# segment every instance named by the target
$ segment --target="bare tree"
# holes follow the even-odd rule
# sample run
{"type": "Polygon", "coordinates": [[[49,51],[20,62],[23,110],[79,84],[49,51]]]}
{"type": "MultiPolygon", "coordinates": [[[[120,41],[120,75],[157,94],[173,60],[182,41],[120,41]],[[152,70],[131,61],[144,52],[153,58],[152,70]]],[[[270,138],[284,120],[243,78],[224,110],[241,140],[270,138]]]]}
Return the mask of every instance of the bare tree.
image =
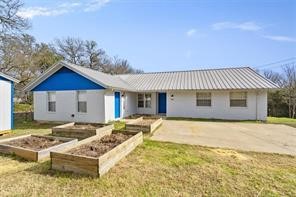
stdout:
{"type": "Polygon", "coordinates": [[[281,87],[283,86],[283,76],[280,74],[271,70],[264,70],[263,75],[268,79],[275,83],[281,87]]]}
{"type": "Polygon", "coordinates": [[[84,63],[85,49],[85,42],[82,40],[78,38],[74,38],[68,37],[64,39],[56,39],[55,41],[57,48],[58,53],[66,60],[74,64],[81,65],[85,64],[84,63]]]}
{"type": "Polygon", "coordinates": [[[11,34],[16,32],[20,32],[26,29],[30,26],[29,25],[27,20],[18,15],[18,13],[20,9],[23,5],[20,0],[0,0],[0,36],[2,37],[6,35],[4,34],[11,34]]]}
{"type": "Polygon", "coordinates": [[[283,81],[285,89],[284,89],[286,101],[288,105],[289,109],[289,117],[291,118],[295,118],[296,108],[296,67],[295,63],[291,63],[283,66],[284,81],[283,81]]]}
{"type": "Polygon", "coordinates": [[[98,49],[98,46],[96,42],[94,41],[85,41],[85,55],[87,60],[86,61],[86,66],[93,69],[98,70],[102,70],[102,67],[104,63],[104,59],[106,58],[106,52],[102,49],[98,49]]]}

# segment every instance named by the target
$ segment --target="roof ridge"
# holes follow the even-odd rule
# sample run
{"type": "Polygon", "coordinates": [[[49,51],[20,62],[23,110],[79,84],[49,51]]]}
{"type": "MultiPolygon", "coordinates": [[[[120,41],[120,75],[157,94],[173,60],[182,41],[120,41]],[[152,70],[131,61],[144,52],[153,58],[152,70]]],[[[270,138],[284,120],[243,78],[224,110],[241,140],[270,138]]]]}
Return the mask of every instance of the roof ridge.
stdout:
{"type": "Polygon", "coordinates": [[[150,74],[167,73],[178,73],[185,72],[202,71],[212,71],[221,70],[238,69],[243,69],[248,68],[253,69],[249,66],[242,66],[240,67],[232,67],[216,68],[211,68],[197,69],[187,70],[171,71],[156,71],[140,73],[131,73],[123,74],[119,74],[116,76],[132,75],[137,75],[150,74]]]}

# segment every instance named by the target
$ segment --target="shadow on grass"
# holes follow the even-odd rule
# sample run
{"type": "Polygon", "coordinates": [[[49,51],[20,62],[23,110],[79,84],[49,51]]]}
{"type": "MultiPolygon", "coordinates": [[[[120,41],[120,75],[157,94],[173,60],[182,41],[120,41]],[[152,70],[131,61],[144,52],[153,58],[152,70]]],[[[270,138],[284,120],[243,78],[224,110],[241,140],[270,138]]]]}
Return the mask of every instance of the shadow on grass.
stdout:
{"type": "Polygon", "coordinates": [[[86,179],[84,178],[91,179],[96,179],[99,177],[95,177],[88,175],[78,174],[71,172],[64,172],[52,169],[51,168],[51,162],[50,160],[46,160],[44,161],[36,163],[36,165],[32,167],[26,169],[25,171],[36,174],[45,176],[49,176],[55,178],[60,178],[77,179],[86,179]]]}

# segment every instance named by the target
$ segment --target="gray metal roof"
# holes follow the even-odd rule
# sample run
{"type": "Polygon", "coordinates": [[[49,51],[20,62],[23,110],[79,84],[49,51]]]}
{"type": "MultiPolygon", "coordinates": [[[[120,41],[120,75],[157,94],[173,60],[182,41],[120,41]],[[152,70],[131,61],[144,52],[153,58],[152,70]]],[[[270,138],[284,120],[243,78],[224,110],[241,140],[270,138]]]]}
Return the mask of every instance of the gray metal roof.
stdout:
{"type": "Polygon", "coordinates": [[[88,78],[90,78],[94,80],[94,81],[107,88],[113,88],[127,90],[132,90],[133,88],[123,80],[119,77],[115,75],[112,75],[101,72],[88,68],[87,68],[80,66],[75,65],[68,62],[62,61],[62,64],[71,69],[71,68],[81,74],[83,74],[88,78]]]}
{"type": "Polygon", "coordinates": [[[42,75],[25,87],[25,91],[29,91],[33,89],[54,73],[64,66],[74,71],[96,83],[106,88],[130,91],[154,91],[177,90],[223,90],[256,89],[271,89],[278,88],[278,86],[272,82],[260,75],[252,69],[248,67],[232,68],[198,70],[186,71],[164,72],[134,74],[118,75],[111,75],[87,68],[75,65],[65,61],[61,61],[49,69],[42,75]]]}
{"type": "Polygon", "coordinates": [[[119,75],[122,79],[132,86],[135,89],[139,91],[152,91],[175,90],[220,90],[243,89],[271,89],[278,88],[278,86],[272,82],[260,75],[252,69],[248,67],[242,67],[238,68],[211,69],[199,70],[186,71],[166,72],[159,72],[151,73],[135,74],[119,75]]]}
{"type": "Polygon", "coordinates": [[[16,78],[10,77],[10,76],[5,74],[1,72],[0,73],[0,77],[2,77],[10,81],[17,83],[19,83],[19,80],[15,79],[16,78]]]}

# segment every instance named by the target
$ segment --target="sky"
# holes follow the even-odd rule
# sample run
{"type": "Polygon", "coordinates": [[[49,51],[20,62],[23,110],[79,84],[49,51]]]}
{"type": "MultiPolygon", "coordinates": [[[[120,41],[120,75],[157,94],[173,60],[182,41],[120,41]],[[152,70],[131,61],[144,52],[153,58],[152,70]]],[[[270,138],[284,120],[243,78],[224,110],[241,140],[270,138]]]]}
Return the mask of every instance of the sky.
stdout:
{"type": "Polygon", "coordinates": [[[53,42],[55,38],[76,37],[88,40],[95,40],[109,55],[127,59],[133,67],[149,72],[154,71],[167,71],[246,66],[263,69],[279,69],[277,64],[265,65],[283,60],[295,61],[296,55],[296,0],[289,0],[178,0],[85,0],[81,1],[73,0],[24,0],[24,6],[17,15],[28,18],[32,27],[26,32],[33,35],[40,42],[53,42]]]}

